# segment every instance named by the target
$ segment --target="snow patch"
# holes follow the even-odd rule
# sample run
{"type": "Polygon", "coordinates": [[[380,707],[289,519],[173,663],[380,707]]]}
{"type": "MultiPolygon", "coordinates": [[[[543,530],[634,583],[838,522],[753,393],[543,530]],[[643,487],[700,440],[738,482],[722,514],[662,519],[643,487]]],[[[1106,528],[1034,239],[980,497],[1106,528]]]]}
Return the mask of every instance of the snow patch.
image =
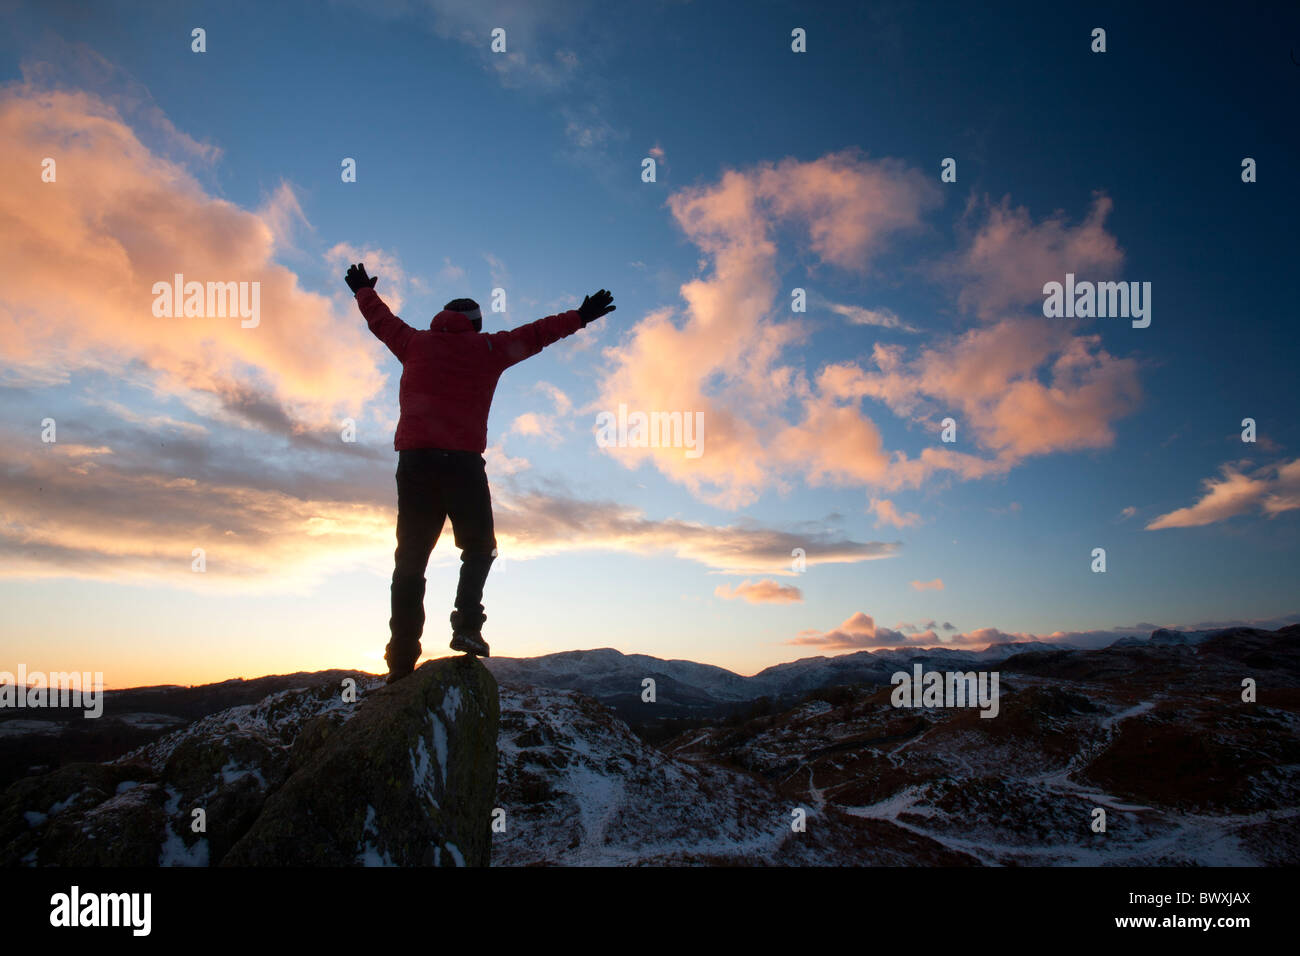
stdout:
{"type": "Polygon", "coordinates": [[[207,867],[209,863],[209,845],[206,837],[202,837],[191,847],[187,847],[183,839],[168,826],[167,836],[160,849],[159,867],[207,867]]]}
{"type": "Polygon", "coordinates": [[[432,725],[433,742],[440,772],[439,780],[445,784],[447,777],[448,738],[446,727],[434,712],[430,710],[429,714],[432,725]]]}
{"type": "Polygon", "coordinates": [[[446,690],[441,707],[442,712],[450,722],[454,722],[462,703],[462,693],[459,687],[453,686],[446,690]]]}
{"type": "MultiPolygon", "coordinates": [[[[396,865],[386,852],[381,853],[374,843],[367,839],[362,845],[357,856],[357,862],[366,867],[392,867],[396,865]]],[[[363,826],[363,836],[374,836],[378,838],[377,815],[372,805],[367,805],[367,813],[365,822],[363,826]]]]}

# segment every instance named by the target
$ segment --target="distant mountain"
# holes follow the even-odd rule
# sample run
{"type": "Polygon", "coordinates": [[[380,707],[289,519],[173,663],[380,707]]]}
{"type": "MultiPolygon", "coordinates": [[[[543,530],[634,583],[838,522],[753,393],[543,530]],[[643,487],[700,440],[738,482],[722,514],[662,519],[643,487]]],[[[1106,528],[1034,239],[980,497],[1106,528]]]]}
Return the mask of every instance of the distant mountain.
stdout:
{"type": "Polygon", "coordinates": [[[1144,644],[1159,646],[1191,646],[1199,644],[1211,638],[1240,631],[1253,631],[1253,628],[1230,627],[1208,630],[1181,631],[1161,628],[1156,630],[1147,638],[1133,636],[1120,639],[1109,646],[1140,646],[1144,644]]]}
{"type": "Polygon", "coordinates": [[[641,654],[626,655],[611,648],[563,652],[531,658],[492,658],[484,661],[499,680],[584,693],[614,708],[622,716],[636,723],[646,710],[642,697],[644,679],[655,680],[655,713],[660,719],[715,716],[739,710],[740,706],[766,697],[776,705],[793,702],[812,691],[829,686],[853,684],[887,684],[894,673],[920,663],[929,669],[980,669],[1014,655],[1032,651],[1066,651],[1071,645],[1039,642],[996,644],[980,651],[933,648],[867,650],[834,657],[812,657],[771,666],[750,677],[739,675],[720,667],[679,660],[664,660],[641,654]]]}
{"type": "Polygon", "coordinates": [[[560,689],[579,690],[605,702],[612,702],[627,696],[640,698],[642,680],[647,677],[655,679],[659,695],[685,707],[701,706],[709,707],[722,703],[754,699],[762,694],[752,693],[751,680],[720,667],[681,660],[665,660],[641,654],[626,655],[610,648],[555,653],[532,658],[488,658],[485,663],[498,679],[560,689]]]}

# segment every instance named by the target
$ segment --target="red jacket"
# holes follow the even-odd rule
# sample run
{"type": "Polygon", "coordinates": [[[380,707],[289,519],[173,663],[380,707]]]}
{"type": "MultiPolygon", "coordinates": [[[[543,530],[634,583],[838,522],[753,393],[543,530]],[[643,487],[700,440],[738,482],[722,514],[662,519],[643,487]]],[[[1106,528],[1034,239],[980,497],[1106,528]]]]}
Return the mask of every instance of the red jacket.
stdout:
{"type": "Polygon", "coordinates": [[[372,332],[393,352],[403,366],[399,392],[400,416],[394,443],[395,449],[430,448],[468,450],[482,454],[486,449],[488,416],[496,384],[503,371],[584,326],[577,310],[552,315],[508,331],[476,334],[469,318],[458,312],[443,310],[432,319],[429,330],[416,330],[394,315],[374,290],[365,286],[356,293],[356,301],[372,332]]]}

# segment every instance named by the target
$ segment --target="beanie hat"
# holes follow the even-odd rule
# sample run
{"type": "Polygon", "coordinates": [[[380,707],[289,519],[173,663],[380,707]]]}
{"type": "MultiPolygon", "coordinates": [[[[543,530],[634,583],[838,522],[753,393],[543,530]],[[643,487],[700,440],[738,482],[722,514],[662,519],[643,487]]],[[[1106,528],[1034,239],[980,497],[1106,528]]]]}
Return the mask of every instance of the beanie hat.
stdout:
{"type": "Polygon", "coordinates": [[[468,298],[458,298],[449,302],[444,306],[445,310],[455,311],[465,315],[471,321],[476,331],[481,331],[482,317],[480,306],[473,300],[468,298]]]}

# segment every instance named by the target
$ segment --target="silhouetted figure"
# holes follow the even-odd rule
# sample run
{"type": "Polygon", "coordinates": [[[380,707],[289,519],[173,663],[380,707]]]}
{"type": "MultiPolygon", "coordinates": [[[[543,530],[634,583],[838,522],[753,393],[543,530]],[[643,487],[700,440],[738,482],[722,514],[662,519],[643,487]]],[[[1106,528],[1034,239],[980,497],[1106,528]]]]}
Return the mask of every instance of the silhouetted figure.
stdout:
{"type": "Polygon", "coordinates": [[[410,673],[421,653],[427,562],[447,518],[451,520],[455,543],[461,551],[461,568],[452,617],[452,649],[486,657],[491,653],[480,632],[486,619],[482,602],[483,587],[497,551],[485,458],[488,413],[498,379],[503,371],[615,309],[606,289],[587,297],[579,309],[552,315],[508,331],[483,334],[480,307],[471,299],[454,299],[432,319],[429,330],[416,330],[394,315],[373,290],[378,278],[368,276],[362,263],[348,268],[345,278],[372,332],[391,350],[403,366],[399,392],[400,414],[394,445],[399,455],[396,477],[398,494],[397,543],[391,589],[390,639],[386,651],[390,683],[410,673]]]}

